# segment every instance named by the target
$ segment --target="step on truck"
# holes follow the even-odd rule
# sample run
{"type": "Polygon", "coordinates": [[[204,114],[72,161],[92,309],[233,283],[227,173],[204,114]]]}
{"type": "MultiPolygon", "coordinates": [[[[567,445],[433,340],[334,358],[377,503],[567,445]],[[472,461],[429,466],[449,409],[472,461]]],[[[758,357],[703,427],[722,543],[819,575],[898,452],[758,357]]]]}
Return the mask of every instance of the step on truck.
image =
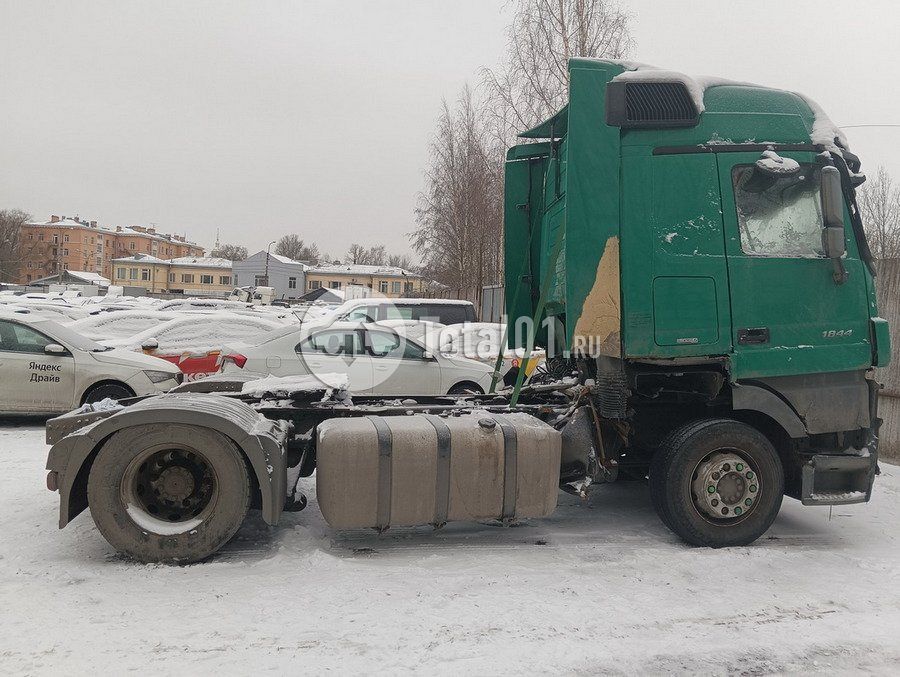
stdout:
{"type": "Polygon", "coordinates": [[[550,515],[561,489],[583,495],[612,480],[648,478],[653,506],[666,526],[690,544],[715,547],[751,544],[771,526],[785,495],[810,506],[868,502],[877,470],[878,390],[874,369],[889,363],[889,327],[877,314],[874,268],[854,194],[864,177],[843,136],[816,103],[796,93],[600,60],[572,59],[568,106],[521,136],[523,141],[508,151],[505,166],[505,296],[510,346],[546,348],[549,359],[533,379],[487,395],[438,398],[361,398],[301,381],[254,389],[225,381],[186,385],[178,392],[124,402],[112,410],[71,413],[48,423],[48,487],[59,492],[61,528],[87,507],[103,536],[118,550],[143,561],[197,561],[213,553],[230,539],[252,507],[270,524],[307,502],[298,490],[299,478],[316,474],[316,497],[326,521],[336,530],[444,523],[451,520],[513,520],[550,515]]]}

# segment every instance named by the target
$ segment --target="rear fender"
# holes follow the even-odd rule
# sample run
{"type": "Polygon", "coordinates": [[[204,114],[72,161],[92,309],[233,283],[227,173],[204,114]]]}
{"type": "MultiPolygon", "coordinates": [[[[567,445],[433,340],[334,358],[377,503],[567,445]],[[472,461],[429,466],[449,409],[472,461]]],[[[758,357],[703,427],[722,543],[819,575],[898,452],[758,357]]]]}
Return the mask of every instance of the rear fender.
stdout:
{"type": "Polygon", "coordinates": [[[132,426],[149,424],[165,426],[179,424],[209,428],[231,439],[244,454],[256,478],[261,494],[262,517],[267,524],[276,524],[284,506],[286,494],[286,442],[291,426],[289,422],[268,420],[241,401],[220,396],[190,393],[162,395],[145,399],[74,431],[53,444],[48,455],[47,470],[56,473],[60,500],[59,528],[63,528],[87,506],[87,476],[94,457],[105,440],[118,431],[132,426]]]}

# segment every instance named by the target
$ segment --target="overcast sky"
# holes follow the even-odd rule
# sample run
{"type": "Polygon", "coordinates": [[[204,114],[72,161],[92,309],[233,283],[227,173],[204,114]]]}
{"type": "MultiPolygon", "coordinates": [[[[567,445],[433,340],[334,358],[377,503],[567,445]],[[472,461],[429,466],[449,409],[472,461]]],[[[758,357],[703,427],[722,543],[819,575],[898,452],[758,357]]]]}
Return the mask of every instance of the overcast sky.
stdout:
{"type": "MultiPolygon", "coordinates": [[[[0,208],[21,208],[44,220],[52,214],[78,215],[108,224],[151,224],[211,246],[219,228],[222,241],[247,245],[253,253],[286,232],[295,232],[336,256],[353,243],[386,245],[389,251],[406,251],[428,146],[442,97],[453,99],[466,81],[476,81],[480,67],[495,65],[502,55],[511,5],[503,0],[291,2],[169,2],[0,0],[0,208]]],[[[897,34],[900,7],[889,1],[759,0],[752,2],[634,0],[621,3],[633,12],[634,59],[693,74],[714,75],[803,91],[819,102],[837,124],[900,124],[900,51],[897,34]]],[[[900,128],[846,130],[852,147],[871,174],[882,163],[900,180],[900,128]]]]}

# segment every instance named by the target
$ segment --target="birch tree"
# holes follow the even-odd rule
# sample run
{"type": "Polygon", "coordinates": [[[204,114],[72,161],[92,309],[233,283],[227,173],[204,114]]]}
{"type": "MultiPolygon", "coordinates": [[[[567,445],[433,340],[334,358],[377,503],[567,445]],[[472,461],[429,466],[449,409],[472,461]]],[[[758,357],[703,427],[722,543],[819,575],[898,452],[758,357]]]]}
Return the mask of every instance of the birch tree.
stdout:
{"type": "Polygon", "coordinates": [[[430,164],[425,173],[425,190],[419,195],[416,217],[418,228],[412,235],[413,248],[422,256],[426,273],[452,288],[477,287],[499,278],[502,259],[502,151],[494,142],[482,110],[476,102],[471,88],[466,86],[453,106],[444,100],[435,136],[430,147],[430,164]]]}
{"type": "Polygon", "coordinates": [[[871,251],[876,259],[900,258],[900,188],[894,185],[893,179],[884,167],[879,167],[874,179],[869,179],[858,191],[858,204],[871,251]]]}
{"type": "Polygon", "coordinates": [[[629,28],[630,15],[616,4],[607,0],[519,0],[512,23],[509,27],[505,59],[499,68],[483,70],[483,77],[491,107],[492,121],[500,137],[508,142],[519,132],[527,129],[548,118],[566,104],[568,93],[568,60],[573,57],[601,57],[619,59],[627,56],[633,44],[629,28]]]}

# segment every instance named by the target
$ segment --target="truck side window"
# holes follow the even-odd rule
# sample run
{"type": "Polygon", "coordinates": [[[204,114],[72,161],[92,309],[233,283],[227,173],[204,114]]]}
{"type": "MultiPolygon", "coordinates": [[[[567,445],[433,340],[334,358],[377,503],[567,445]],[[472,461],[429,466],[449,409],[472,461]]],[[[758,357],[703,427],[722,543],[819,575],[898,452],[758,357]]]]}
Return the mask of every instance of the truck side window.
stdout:
{"type": "Polygon", "coordinates": [[[732,171],[735,198],[742,251],[748,255],[787,258],[813,258],[824,257],[822,238],[822,216],[820,194],[820,171],[815,165],[802,164],[799,172],[784,176],[774,176],[758,171],[754,165],[737,165],[732,171]]]}

